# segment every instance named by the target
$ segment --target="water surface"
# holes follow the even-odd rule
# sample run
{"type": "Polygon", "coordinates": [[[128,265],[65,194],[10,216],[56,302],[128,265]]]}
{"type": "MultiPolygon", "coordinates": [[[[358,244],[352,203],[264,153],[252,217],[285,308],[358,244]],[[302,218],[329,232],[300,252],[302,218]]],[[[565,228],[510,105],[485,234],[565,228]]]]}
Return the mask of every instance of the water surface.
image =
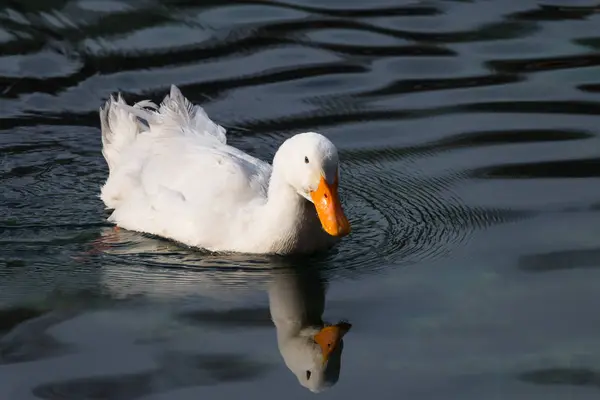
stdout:
{"type": "Polygon", "coordinates": [[[274,306],[292,314],[299,309],[323,310],[324,322],[351,321],[352,328],[345,337],[338,383],[320,396],[343,399],[373,396],[388,399],[596,399],[600,388],[600,315],[597,310],[600,257],[600,136],[600,4],[592,1],[565,0],[431,1],[228,1],[7,0],[0,4],[0,399],[95,399],[308,398],[315,395],[299,384],[280,351],[270,309],[274,306]],[[280,144],[292,134],[308,130],[325,133],[339,147],[342,164],[341,195],[354,232],[332,251],[306,260],[207,254],[156,238],[111,228],[98,194],[108,172],[101,152],[98,109],[110,95],[120,90],[128,101],[161,100],[176,83],[190,100],[203,106],[212,118],[227,129],[230,144],[269,161],[280,144]]]}

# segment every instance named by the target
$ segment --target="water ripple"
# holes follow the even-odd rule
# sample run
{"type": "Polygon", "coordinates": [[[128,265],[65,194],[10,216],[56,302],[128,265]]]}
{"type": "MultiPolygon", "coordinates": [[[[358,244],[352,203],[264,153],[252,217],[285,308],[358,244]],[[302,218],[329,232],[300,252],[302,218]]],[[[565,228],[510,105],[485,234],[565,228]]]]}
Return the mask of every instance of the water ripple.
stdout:
{"type": "Polygon", "coordinates": [[[590,178],[599,176],[597,157],[587,154],[579,159],[482,159],[501,150],[508,154],[542,146],[586,146],[597,137],[586,117],[600,115],[599,84],[593,74],[574,73],[599,66],[598,41],[593,20],[598,16],[597,6],[545,5],[524,1],[498,6],[473,2],[392,2],[381,0],[369,5],[304,0],[284,1],[205,2],[148,0],[140,3],[80,1],[49,2],[45,5],[12,1],[0,14],[0,181],[4,187],[0,222],[1,276],[37,287],[63,280],[68,288],[78,279],[118,292],[117,286],[160,285],[160,280],[169,279],[179,290],[193,292],[198,279],[243,287],[251,275],[260,281],[278,261],[271,258],[213,254],[191,250],[157,238],[111,230],[97,192],[107,173],[100,151],[97,108],[108,95],[119,90],[130,100],[162,98],[171,83],[177,83],[191,100],[204,106],[210,115],[229,130],[231,141],[252,154],[270,161],[278,145],[292,133],[311,129],[332,135],[343,158],[343,200],[356,230],[330,254],[308,260],[322,266],[334,276],[358,277],[367,272],[444,257],[468,243],[478,230],[537,213],[514,204],[496,207],[480,205],[467,196],[472,185],[509,179],[590,178]],[[56,268],[55,275],[42,273],[41,283],[25,279],[43,266],[56,268]],[[578,118],[568,126],[555,126],[545,120],[560,115],[578,118]],[[560,44],[549,21],[568,24],[560,44]],[[361,147],[346,132],[365,126],[361,147]],[[455,128],[448,115],[459,124],[485,117],[484,123],[455,128]],[[572,92],[556,91],[546,82],[563,82],[572,92]],[[384,121],[392,132],[381,132],[375,127],[384,121]],[[453,164],[463,151],[472,156],[453,164]],[[525,123],[525,118],[541,121],[537,124],[525,123]],[[542,47],[552,51],[523,51],[542,47]],[[456,15],[479,15],[471,20],[456,15]]]}
{"type": "MultiPolygon", "coordinates": [[[[475,397],[472,385],[453,384],[472,377],[468,371],[490,371],[475,389],[485,389],[480,398],[496,390],[498,375],[521,380],[514,385],[502,385],[507,398],[557,395],[553,384],[597,388],[598,372],[585,366],[594,361],[595,314],[583,306],[593,304],[593,279],[600,261],[597,233],[599,158],[600,77],[600,6],[588,0],[425,1],[271,0],[226,1],[159,0],[68,0],[24,1],[8,0],[0,12],[0,398],[80,399],[85,398],[127,399],[179,395],[199,398],[216,385],[233,383],[248,396],[267,387],[277,394],[279,378],[244,387],[245,381],[263,379],[273,368],[269,357],[278,357],[262,289],[282,264],[317,270],[339,291],[360,288],[365,293],[341,293],[351,299],[339,312],[354,314],[357,324],[345,372],[367,380],[374,374],[394,382],[400,372],[410,377],[402,385],[409,397],[449,387],[440,397],[475,397]],[[110,94],[121,91],[128,101],[161,100],[173,83],[227,130],[230,143],[264,160],[271,160],[279,144],[300,131],[320,131],[337,143],[342,161],[340,192],[354,231],[330,251],[306,258],[210,253],[139,233],[113,229],[98,194],[108,172],[101,151],[98,108],[110,94]],[[556,333],[523,341],[534,332],[556,331],[556,315],[573,316],[555,343],[556,333]],[[585,356],[580,367],[536,368],[557,357],[578,360],[577,354],[585,356]],[[408,355],[399,365],[386,340],[408,355]],[[402,302],[402,318],[388,318],[402,302]],[[442,261],[445,270],[431,268],[430,261],[442,261]],[[457,362],[440,364],[440,355],[457,362]],[[472,265],[464,261],[469,256],[480,261],[472,265]],[[422,392],[418,382],[431,383],[422,392]]],[[[335,390],[365,389],[359,379],[351,379],[335,390]]]]}

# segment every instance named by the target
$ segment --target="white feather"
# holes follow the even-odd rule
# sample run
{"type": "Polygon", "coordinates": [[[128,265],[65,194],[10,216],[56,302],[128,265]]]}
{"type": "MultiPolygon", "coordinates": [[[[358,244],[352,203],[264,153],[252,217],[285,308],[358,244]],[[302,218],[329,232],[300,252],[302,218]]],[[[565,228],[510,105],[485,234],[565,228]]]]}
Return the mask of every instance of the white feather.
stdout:
{"type": "MultiPolygon", "coordinates": [[[[203,109],[191,104],[174,85],[159,107],[147,100],[129,106],[119,95],[117,100],[111,97],[100,112],[102,132],[103,152],[109,166],[109,176],[101,192],[101,197],[107,207],[114,210],[109,220],[124,228],[166,237],[186,244],[211,250],[262,253],[306,252],[330,246],[334,241],[322,230],[313,205],[301,196],[305,194],[285,181],[290,175],[304,177],[298,169],[284,165],[273,175],[273,166],[226,144],[225,129],[211,121],[203,109]]],[[[299,151],[325,155],[324,162],[337,164],[337,153],[329,141],[319,134],[296,135],[280,159],[285,160],[299,151]]],[[[315,168],[325,169],[315,161],[315,168]]]]}

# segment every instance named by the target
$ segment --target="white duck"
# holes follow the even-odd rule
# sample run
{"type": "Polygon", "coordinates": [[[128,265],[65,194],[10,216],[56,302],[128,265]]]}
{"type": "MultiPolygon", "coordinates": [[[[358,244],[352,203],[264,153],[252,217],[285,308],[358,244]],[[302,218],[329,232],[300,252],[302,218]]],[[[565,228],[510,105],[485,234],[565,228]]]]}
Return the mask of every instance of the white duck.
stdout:
{"type": "Polygon", "coordinates": [[[276,328],[278,345],[281,354],[287,366],[296,376],[300,384],[313,392],[320,392],[334,385],[338,381],[341,367],[341,357],[343,349],[343,337],[351,329],[351,324],[343,321],[333,325],[325,324],[322,319],[325,302],[325,284],[318,272],[311,268],[299,270],[281,269],[276,268],[272,272],[273,277],[269,289],[269,301],[271,316],[276,328]]]}
{"type": "Polygon", "coordinates": [[[314,132],[298,134],[285,141],[274,155],[273,166],[226,144],[225,130],[210,120],[202,108],[191,104],[174,85],[159,107],[147,100],[128,106],[119,94],[117,101],[112,96],[100,111],[103,153],[109,167],[109,176],[101,192],[101,197],[107,208],[114,210],[108,220],[123,228],[161,236],[192,246],[214,251],[226,251],[248,253],[308,253],[330,247],[336,240],[350,232],[350,225],[342,209],[338,194],[339,166],[337,149],[326,137],[314,132]]]}

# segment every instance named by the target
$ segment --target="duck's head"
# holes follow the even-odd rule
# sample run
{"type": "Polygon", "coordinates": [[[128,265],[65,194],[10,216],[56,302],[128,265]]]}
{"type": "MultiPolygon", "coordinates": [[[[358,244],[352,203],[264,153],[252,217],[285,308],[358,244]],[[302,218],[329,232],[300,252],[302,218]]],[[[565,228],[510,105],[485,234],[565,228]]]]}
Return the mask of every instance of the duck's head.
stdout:
{"type": "Polygon", "coordinates": [[[274,168],[281,172],[286,182],[294,188],[298,194],[314,204],[323,229],[329,234],[336,237],[341,237],[350,233],[351,229],[350,224],[342,208],[338,193],[338,187],[340,175],[338,153],[336,148],[332,142],[322,135],[314,132],[298,134],[285,141],[276,153],[273,163],[274,168]]]}
{"type": "Polygon", "coordinates": [[[334,325],[325,327],[316,332],[306,332],[284,343],[280,349],[287,366],[296,376],[300,384],[313,392],[320,392],[334,385],[338,381],[341,367],[341,358],[343,347],[343,336],[351,329],[351,324],[343,321],[334,325]]]}

